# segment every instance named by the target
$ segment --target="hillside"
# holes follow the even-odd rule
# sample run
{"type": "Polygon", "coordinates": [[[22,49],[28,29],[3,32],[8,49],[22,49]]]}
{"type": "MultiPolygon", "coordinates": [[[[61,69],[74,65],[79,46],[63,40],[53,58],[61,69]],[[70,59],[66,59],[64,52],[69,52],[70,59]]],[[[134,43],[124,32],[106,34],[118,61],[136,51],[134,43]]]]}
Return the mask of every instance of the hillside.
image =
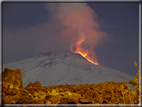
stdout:
{"type": "Polygon", "coordinates": [[[134,77],[125,73],[113,69],[106,67],[108,68],[99,65],[95,65],[89,62],[83,57],[79,54],[73,53],[69,51],[66,51],[62,52],[51,52],[41,53],[41,54],[31,58],[16,62],[14,62],[6,64],[3,65],[3,71],[4,69],[4,68],[17,69],[17,68],[21,70],[22,74],[23,81],[23,85],[24,87],[28,85],[30,82],[33,83],[39,81],[40,81],[41,85],[44,86],[62,85],[66,84],[70,85],[75,84],[82,84],[82,82],[86,84],[98,84],[99,82],[102,83],[105,81],[107,82],[112,81],[121,82],[128,81],[134,78],[134,77]]]}

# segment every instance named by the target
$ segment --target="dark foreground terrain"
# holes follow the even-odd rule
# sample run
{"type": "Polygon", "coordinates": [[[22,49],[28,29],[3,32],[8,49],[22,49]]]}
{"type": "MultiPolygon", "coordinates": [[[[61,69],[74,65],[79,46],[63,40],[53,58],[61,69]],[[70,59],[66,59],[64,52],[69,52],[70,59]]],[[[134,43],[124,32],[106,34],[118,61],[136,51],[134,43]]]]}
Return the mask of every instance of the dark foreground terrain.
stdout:
{"type": "Polygon", "coordinates": [[[45,87],[41,86],[40,82],[39,81],[35,83],[30,83],[25,87],[22,86],[23,82],[22,81],[22,74],[20,70],[19,69],[15,70],[12,70],[8,68],[5,68],[4,72],[2,74],[3,81],[2,82],[3,85],[2,90],[2,103],[5,104],[138,104],[139,102],[139,91],[137,90],[130,90],[127,82],[120,83],[116,83],[113,81],[106,83],[107,82],[94,85],[96,84],[88,85],[89,84],[79,85],[76,84],[72,85],[67,85],[51,86],[47,86],[45,87]]]}

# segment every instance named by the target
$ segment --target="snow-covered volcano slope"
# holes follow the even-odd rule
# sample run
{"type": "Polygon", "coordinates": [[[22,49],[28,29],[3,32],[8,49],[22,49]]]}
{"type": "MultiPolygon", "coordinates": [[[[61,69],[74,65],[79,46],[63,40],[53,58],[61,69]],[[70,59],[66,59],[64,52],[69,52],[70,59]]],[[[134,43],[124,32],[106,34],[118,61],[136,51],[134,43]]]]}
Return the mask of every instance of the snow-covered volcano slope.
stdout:
{"type": "Polygon", "coordinates": [[[24,88],[27,84],[29,84],[29,81],[32,82],[40,81],[41,85],[44,86],[62,85],[67,84],[71,85],[72,84],[83,84],[79,81],[81,81],[87,84],[99,84],[98,79],[102,84],[106,78],[106,82],[112,81],[121,82],[128,81],[134,78],[133,76],[117,71],[113,69],[104,67],[99,65],[95,65],[89,62],[83,57],[79,54],[76,54],[69,51],[65,51],[61,53],[49,52],[47,52],[31,58],[29,59],[24,60],[16,62],[4,64],[3,66],[3,70],[7,67],[14,70],[19,68],[21,70],[23,77],[23,84],[24,88]]]}

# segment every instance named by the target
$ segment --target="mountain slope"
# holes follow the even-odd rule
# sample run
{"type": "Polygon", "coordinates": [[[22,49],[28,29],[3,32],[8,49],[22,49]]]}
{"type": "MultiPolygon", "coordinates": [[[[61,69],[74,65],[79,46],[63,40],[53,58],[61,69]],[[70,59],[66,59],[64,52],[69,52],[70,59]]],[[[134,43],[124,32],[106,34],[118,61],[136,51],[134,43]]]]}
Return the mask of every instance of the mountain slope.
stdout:
{"type": "Polygon", "coordinates": [[[49,52],[43,53],[37,56],[24,60],[16,62],[8,63],[3,65],[3,69],[7,67],[14,70],[19,68],[21,70],[23,78],[23,86],[25,87],[30,82],[28,81],[33,82],[40,81],[42,86],[62,85],[67,84],[71,85],[72,84],[83,84],[79,81],[81,81],[87,84],[98,84],[98,78],[101,83],[103,83],[106,78],[106,82],[113,81],[119,82],[128,81],[134,78],[133,76],[117,71],[113,69],[104,67],[99,65],[95,65],[89,62],[83,57],[79,54],[76,54],[69,51],[65,51],[63,52],[49,52]]]}

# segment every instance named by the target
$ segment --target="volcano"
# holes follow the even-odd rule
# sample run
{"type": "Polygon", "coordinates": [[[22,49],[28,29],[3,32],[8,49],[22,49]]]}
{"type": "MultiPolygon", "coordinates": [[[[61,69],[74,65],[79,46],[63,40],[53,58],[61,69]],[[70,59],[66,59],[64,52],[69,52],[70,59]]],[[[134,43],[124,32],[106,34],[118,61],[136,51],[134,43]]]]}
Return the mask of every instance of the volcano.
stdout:
{"type": "Polygon", "coordinates": [[[26,87],[29,83],[29,82],[33,83],[39,81],[40,81],[41,85],[44,86],[64,85],[66,84],[70,85],[75,84],[98,84],[100,81],[100,83],[113,81],[117,82],[119,81],[120,82],[129,81],[133,79],[134,77],[130,75],[124,73],[110,68],[99,65],[95,65],[89,62],[89,61],[79,54],[70,52],[72,51],[67,51],[61,52],[48,52],[42,53],[34,57],[20,61],[4,64],[3,65],[3,71],[5,67],[6,68],[9,68],[14,70],[16,69],[20,69],[22,73],[23,82],[23,86],[26,87]]]}

